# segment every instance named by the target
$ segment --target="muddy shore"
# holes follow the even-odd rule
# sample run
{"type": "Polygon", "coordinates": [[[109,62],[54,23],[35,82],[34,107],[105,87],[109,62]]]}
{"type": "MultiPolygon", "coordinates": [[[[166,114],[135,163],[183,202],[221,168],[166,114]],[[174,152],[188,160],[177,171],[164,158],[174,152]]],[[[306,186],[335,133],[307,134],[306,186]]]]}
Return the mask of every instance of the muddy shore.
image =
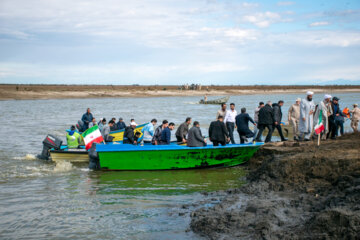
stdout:
{"type": "Polygon", "coordinates": [[[331,94],[338,92],[360,92],[360,86],[339,85],[333,86],[261,86],[262,85],[254,86],[201,86],[201,90],[185,90],[180,86],[161,86],[157,85],[152,86],[130,85],[30,85],[8,84],[0,84],[0,100],[13,100],[36,99],[56,99],[79,98],[109,98],[132,97],[155,97],[178,96],[204,96],[205,94],[209,96],[232,95],[261,94],[290,93],[303,93],[309,90],[315,91],[317,93],[322,93],[326,92],[331,94]]]}
{"type": "Polygon", "coordinates": [[[210,193],[213,197],[225,194],[220,203],[210,207],[203,207],[191,212],[191,230],[210,239],[359,239],[360,233],[360,133],[344,135],[336,140],[325,141],[318,147],[315,142],[297,142],[274,143],[264,145],[247,164],[249,171],[247,178],[247,184],[240,188],[221,192],[210,193]]]}

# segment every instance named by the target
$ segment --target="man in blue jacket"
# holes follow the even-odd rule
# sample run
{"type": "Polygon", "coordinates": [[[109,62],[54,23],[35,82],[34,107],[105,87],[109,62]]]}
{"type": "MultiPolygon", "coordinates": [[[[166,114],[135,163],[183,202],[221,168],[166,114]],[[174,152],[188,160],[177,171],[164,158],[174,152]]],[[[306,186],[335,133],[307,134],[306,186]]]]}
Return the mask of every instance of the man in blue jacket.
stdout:
{"type": "Polygon", "coordinates": [[[81,120],[84,122],[84,127],[83,131],[87,130],[89,127],[89,123],[92,122],[93,118],[93,116],[90,110],[90,108],[87,108],[87,112],[84,114],[83,115],[81,120]]]}
{"type": "Polygon", "coordinates": [[[163,145],[169,145],[171,141],[171,131],[174,129],[175,125],[173,122],[170,122],[168,127],[164,128],[162,132],[161,131],[161,135],[160,144],[163,145]]]}

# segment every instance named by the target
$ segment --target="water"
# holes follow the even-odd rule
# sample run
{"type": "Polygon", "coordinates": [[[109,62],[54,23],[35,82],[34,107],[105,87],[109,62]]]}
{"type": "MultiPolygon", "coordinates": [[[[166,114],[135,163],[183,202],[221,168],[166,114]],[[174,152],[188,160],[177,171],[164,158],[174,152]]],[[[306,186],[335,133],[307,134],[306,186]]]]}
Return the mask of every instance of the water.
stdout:
{"type": "MultiPolygon", "coordinates": [[[[220,190],[238,187],[242,184],[245,173],[242,167],[219,169],[175,171],[131,172],[97,172],[89,171],[86,165],[73,165],[68,163],[52,164],[36,159],[35,155],[41,152],[43,138],[50,132],[65,139],[65,129],[76,122],[89,106],[96,118],[123,117],[128,124],[131,117],[138,123],[148,122],[155,117],[160,121],[164,119],[180,124],[188,115],[200,122],[203,134],[207,136],[207,128],[216,115],[219,106],[196,104],[200,97],[167,97],[161,98],[82,99],[1,101],[0,130],[1,135],[0,142],[0,239],[7,239],[160,239],[200,239],[200,237],[188,230],[190,218],[188,213],[183,215],[181,206],[197,203],[207,198],[200,192],[220,190]]],[[[231,97],[229,101],[237,103],[235,108],[246,107],[251,115],[258,102],[270,100],[275,101],[282,99],[286,101],[283,108],[284,116],[291,103],[300,95],[294,94],[274,95],[252,95],[231,97]]],[[[342,107],[349,106],[355,102],[360,102],[360,93],[337,94],[342,107]]],[[[315,100],[319,101],[323,97],[315,94],[315,100]]],[[[349,120],[344,125],[349,132],[349,120]]],[[[239,136],[235,135],[237,142],[239,136]]]]}

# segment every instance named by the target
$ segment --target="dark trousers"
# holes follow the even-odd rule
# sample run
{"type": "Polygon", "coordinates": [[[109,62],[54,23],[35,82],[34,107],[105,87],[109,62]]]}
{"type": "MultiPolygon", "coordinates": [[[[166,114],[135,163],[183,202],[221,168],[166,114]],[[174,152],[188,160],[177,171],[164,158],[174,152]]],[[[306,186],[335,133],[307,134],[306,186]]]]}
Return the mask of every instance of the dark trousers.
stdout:
{"type": "Polygon", "coordinates": [[[252,130],[244,131],[239,131],[238,129],[238,133],[240,138],[240,142],[241,144],[245,143],[245,139],[250,138],[255,136],[256,135],[252,132],[250,131],[252,130]]]}
{"type": "Polygon", "coordinates": [[[282,141],[286,139],[285,138],[283,135],[282,129],[280,124],[274,125],[274,128],[275,126],[274,130],[277,129],[280,137],[282,141]]]}
{"type": "Polygon", "coordinates": [[[338,133],[340,127],[340,132],[341,136],[344,135],[344,122],[342,121],[337,121],[335,122],[336,126],[336,131],[335,129],[336,133],[336,136],[338,136],[338,133]]]}
{"type": "Polygon", "coordinates": [[[263,132],[266,127],[268,129],[268,133],[266,137],[265,142],[270,142],[272,137],[273,127],[273,125],[271,124],[259,124],[258,129],[259,127],[259,131],[258,134],[256,138],[256,141],[261,141],[262,135],[263,132]]]}
{"type": "Polygon", "coordinates": [[[337,134],[337,126],[336,126],[334,118],[331,115],[328,120],[329,126],[329,132],[327,136],[327,138],[332,137],[330,138],[335,138],[337,134]]]}
{"type": "Polygon", "coordinates": [[[233,133],[234,132],[235,124],[232,122],[226,122],[226,126],[228,131],[229,131],[229,136],[232,144],[235,144],[233,133]]]}
{"type": "Polygon", "coordinates": [[[224,146],[226,145],[226,142],[224,141],[214,141],[216,140],[212,141],[213,142],[213,146],[219,146],[220,143],[223,147],[224,146]]]}

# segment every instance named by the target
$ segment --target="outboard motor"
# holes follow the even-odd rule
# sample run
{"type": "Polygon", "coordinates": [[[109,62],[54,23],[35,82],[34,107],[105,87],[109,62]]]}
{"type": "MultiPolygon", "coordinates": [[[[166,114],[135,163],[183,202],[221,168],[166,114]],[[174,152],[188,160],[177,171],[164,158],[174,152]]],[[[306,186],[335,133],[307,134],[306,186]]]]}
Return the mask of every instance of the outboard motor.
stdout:
{"type": "Polygon", "coordinates": [[[38,158],[46,160],[49,160],[50,153],[49,152],[50,149],[53,148],[57,150],[59,150],[60,149],[62,144],[62,140],[55,136],[50,134],[48,134],[44,140],[43,143],[43,149],[41,155],[38,155],[38,158]]]}
{"type": "Polygon", "coordinates": [[[98,154],[96,151],[96,143],[93,143],[91,148],[89,150],[89,169],[95,170],[99,170],[100,168],[100,166],[98,154]]]}

